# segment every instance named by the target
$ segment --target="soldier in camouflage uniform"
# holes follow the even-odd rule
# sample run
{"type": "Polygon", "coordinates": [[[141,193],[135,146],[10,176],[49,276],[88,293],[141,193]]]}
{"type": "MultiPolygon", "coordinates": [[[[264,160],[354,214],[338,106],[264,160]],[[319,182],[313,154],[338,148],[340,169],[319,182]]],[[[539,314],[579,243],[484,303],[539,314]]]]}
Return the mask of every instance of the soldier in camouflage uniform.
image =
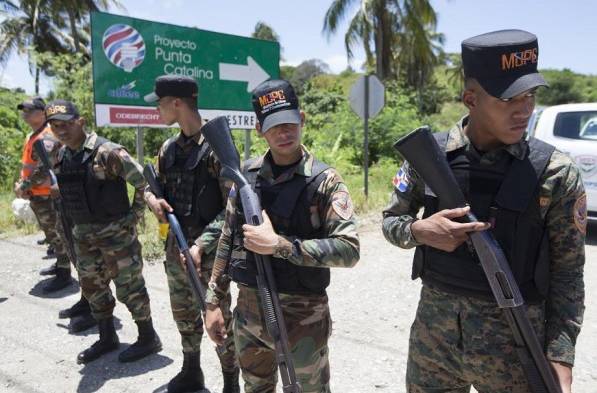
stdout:
{"type": "Polygon", "coordinates": [[[233,185],[227,204],[225,220],[218,246],[215,263],[207,296],[208,306],[206,324],[210,338],[221,344],[226,334],[220,304],[228,294],[230,280],[238,282],[239,294],[234,314],[233,332],[246,392],[275,392],[277,379],[277,365],[274,344],[265,327],[262,307],[256,286],[256,267],[253,253],[272,256],[272,267],[289,336],[289,346],[299,382],[305,393],[330,392],[330,372],[329,365],[328,342],[331,331],[331,320],[326,289],[330,281],[330,267],[353,267],[359,261],[359,242],[351,199],[347,188],[336,171],[318,160],[301,144],[301,134],[305,116],[299,109],[298,100],[291,85],[287,81],[273,80],[259,85],[253,93],[253,105],[259,121],[257,131],[267,142],[270,148],[265,155],[245,163],[243,171],[258,194],[264,211],[262,225],[254,226],[245,224],[240,202],[233,185]]]}
{"type": "Polygon", "coordinates": [[[468,392],[472,384],[480,393],[531,392],[515,350],[515,343],[505,316],[497,306],[476,255],[469,246],[467,232],[490,229],[503,250],[528,307],[527,313],[564,392],[570,392],[576,340],[580,330],[584,309],[583,265],[586,224],[586,198],[579,171],[570,158],[550,145],[525,135],[526,126],[533,111],[535,90],[546,83],[537,70],[538,40],[530,33],[518,30],[507,30],[476,36],[461,43],[466,83],[463,101],[470,112],[448,132],[435,135],[471,207],[441,210],[437,199],[406,161],[394,179],[395,189],[389,206],[384,210],[383,232],[388,241],[402,248],[416,247],[412,278],[422,277],[423,286],[416,317],[411,329],[406,379],[408,392],[468,392]],[[483,222],[461,223],[456,220],[470,210],[483,222]],[[424,207],[423,218],[416,218],[420,207],[424,207]]]}
{"type": "MultiPolygon", "coordinates": [[[[167,222],[164,211],[173,212],[179,221],[187,239],[200,279],[206,288],[210,277],[216,248],[223,222],[225,203],[230,187],[230,183],[219,176],[221,166],[200,131],[203,122],[197,110],[197,83],[190,77],[164,75],[156,79],[154,92],[145,97],[146,102],[157,102],[162,121],[169,125],[177,123],[182,127],[180,133],[164,142],[158,154],[157,169],[158,178],[165,193],[165,199],[158,199],[147,186],[144,199],[160,221],[167,222]]],[[[203,332],[203,322],[199,304],[193,295],[184,265],[181,261],[174,234],[169,232],[166,242],[166,260],[164,264],[168,282],[172,312],[181,336],[184,359],[181,372],[168,383],[168,393],[194,392],[205,388],[203,373],[200,364],[200,351],[203,332]]],[[[223,393],[234,393],[240,391],[238,380],[239,373],[235,358],[234,344],[231,329],[230,295],[222,302],[229,336],[226,343],[217,351],[222,368],[224,383],[223,393]]]]}
{"type": "Polygon", "coordinates": [[[41,275],[56,275],[43,288],[44,293],[57,291],[71,284],[70,262],[67,256],[61,239],[56,230],[57,219],[56,212],[50,194],[50,179],[42,167],[33,146],[37,140],[42,140],[49,157],[53,161],[61,145],[52,132],[50,127],[46,126],[45,110],[45,104],[42,98],[35,97],[18,104],[17,109],[22,111],[22,117],[33,130],[27,137],[23,151],[21,172],[19,181],[15,185],[15,193],[18,197],[27,198],[50,247],[54,249],[57,256],[57,262],[48,268],[42,269],[41,275]]]}
{"type": "Polygon", "coordinates": [[[118,355],[121,362],[130,362],[161,350],[162,345],[152,325],[149,300],[142,272],[141,246],[137,238],[136,223],[142,216],[144,211],[143,191],[146,185],[140,166],[123,147],[98,136],[94,133],[88,134],[84,131],[84,119],[80,117],[76,107],[69,101],[55,100],[46,106],[46,116],[55,134],[64,145],[60,151],[55,169],[62,199],[74,225],[73,232],[77,257],[77,267],[82,293],[89,302],[93,316],[98,322],[100,339],[89,348],[79,354],[77,359],[78,363],[87,363],[120,346],[114,326],[112,314],[115,304],[109,285],[112,280],[116,288],[116,297],[127,306],[138,326],[139,333],[138,340],[118,355]],[[134,200],[131,207],[127,193],[127,182],[135,188],[134,200]]]}

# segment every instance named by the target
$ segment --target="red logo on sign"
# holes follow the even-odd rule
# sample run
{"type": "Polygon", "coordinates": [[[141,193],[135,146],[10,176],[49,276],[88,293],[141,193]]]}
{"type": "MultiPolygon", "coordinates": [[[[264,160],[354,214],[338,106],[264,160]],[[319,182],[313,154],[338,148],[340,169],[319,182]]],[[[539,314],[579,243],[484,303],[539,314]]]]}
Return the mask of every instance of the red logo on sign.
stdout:
{"type": "Polygon", "coordinates": [[[160,117],[159,112],[155,109],[147,108],[149,109],[136,108],[114,107],[109,108],[110,123],[125,124],[129,124],[133,125],[140,124],[163,124],[160,117]]]}

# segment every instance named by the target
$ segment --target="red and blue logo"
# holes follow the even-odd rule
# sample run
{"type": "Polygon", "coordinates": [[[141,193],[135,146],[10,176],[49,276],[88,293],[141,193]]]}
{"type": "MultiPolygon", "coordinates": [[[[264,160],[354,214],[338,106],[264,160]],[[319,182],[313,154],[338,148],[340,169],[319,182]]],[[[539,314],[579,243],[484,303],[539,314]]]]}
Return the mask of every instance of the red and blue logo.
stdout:
{"type": "Polygon", "coordinates": [[[103,49],[105,54],[111,63],[127,72],[131,72],[143,62],[145,55],[145,44],[143,38],[139,32],[132,27],[124,24],[115,24],[106,29],[103,36],[102,43],[103,49]]]}
{"type": "Polygon", "coordinates": [[[403,193],[408,190],[410,184],[410,180],[408,176],[408,165],[405,163],[398,171],[393,179],[393,184],[398,191],[403,193]]]}

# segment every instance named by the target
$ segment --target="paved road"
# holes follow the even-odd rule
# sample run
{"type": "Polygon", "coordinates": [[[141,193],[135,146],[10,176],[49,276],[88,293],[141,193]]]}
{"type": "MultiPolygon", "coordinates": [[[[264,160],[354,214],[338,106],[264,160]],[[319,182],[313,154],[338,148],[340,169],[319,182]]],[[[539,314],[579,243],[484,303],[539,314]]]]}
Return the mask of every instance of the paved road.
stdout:
{"type": "MultiPolygon", "coordinates": [[[[117,351],[86,366],[76,365],[76,354],[96,340],[96,329],[77,335],[69,334],[64,320],[57,319],[57,311],[74,303],[78,297],[76,289],[62,291],[56,296],[47,298],[41,294],[38,270],[49,262],[39,260],[45,249],[35,244],[37,236],[0,240],[0,392],[75,392],[82,393],[105,392],[157,392],[180,369],[182,358],[178,335],[170,314],[167,287],[162,264],[158,262],[148,263],[144,271],[148,285],[155,324],[164,344],[164,350],[160,353],[132,364],[122,365],[116,359],[117,351]]],[[[332,390],[338,392],[380,393],[403,392],[409,328],[414,316],[420,284],[409,279],[412,252],[395,249],[384,240],[378,224],[370,222],[361,229],[362,260],[355,269],[333,271],[332,285],[329,292],[334,323],[334,332],[331,340],[332,390]]],[[[587,308],[583,331],[579,339],[574,388],[575,393],[597,393],[597,266],[597,241],[594,237],[587,249],[586,283],[587,289],[587,308]]],[[[216,356],[209,341],[205,336],[203,356],[203,365],[207,383],[213,393],[221,391],[221,378],[216,356]]],[[[124,305],[118,304],[114,313],[118,318],[119,335],[122,343],[129,344],[136,339],[136,329],[124,305]]]]}

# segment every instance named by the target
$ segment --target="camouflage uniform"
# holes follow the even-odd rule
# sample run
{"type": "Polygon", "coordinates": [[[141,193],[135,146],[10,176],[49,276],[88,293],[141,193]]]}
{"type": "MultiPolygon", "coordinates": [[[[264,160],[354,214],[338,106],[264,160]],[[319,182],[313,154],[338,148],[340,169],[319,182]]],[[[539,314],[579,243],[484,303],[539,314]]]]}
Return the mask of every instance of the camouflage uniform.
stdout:
{"type": "MultiPolygon", "coordinates": [[[[481,392],[530,392],[514,349],[512,334],[503,314],[493,301],[452,294],[424,282],[416,317],[411,329],[407,375],[407,388],[409,392],[424,392],[439,391],[468,392],[471,385],[481,392]]],[[[562,362],[570,365],[574,364],[574,346],[580,330],[584,308],[584,290],[583,275],[586,220],[586,203],[583,211],[584,190],[578,170],[569,157],[555,150],[539,182],[539,203],[548,233],[550,262],[549,292],[546,301],[528,306],[527,313],[545,350],[548,360],[562,362]]],[[[398,247],[409,248],[420,245],[411,234],[410,225],[423,205],[425,185],[416,172],[406,164],[402,168],[404,175],[401,184],[407,187],[394,189],[390,205],[384,210],[383,232],[387,240],[398,247]]],[[[522,158],[529,146],[524,139],[518,143],[483,154],[480,162],[493,166],[505,153],[522,158]]],[[[468,118],[464,117],[449,133],[446,151],[452,151],[459,148],[472,149],[470,142],[462,130],[468,118]]]]}
{"type": "MultiPolygon", "coordinates": [[[[73,230],[76,251],[78,258],[77,268],[83,295],[89,301],[92,313],[96,320],[111,318],[115,302],[108,283],[113,279],[116,289],[116,297],[127,306],[135,321],[145,321],[150,319],[150,304],[142,272],[143,263],[141,255],[141,245],[137,238],[136,223],[144,211],[143,191],[146,185],[141,166],[119,145],[108,142],[99,147],[93,163],[93,175],[98,179],[114,179],[120,177],[135,188],[134,199],[130,213],[124,217],[108,223],[95,223],[75,224],[73,230]]],[[[88,134],[80,149],[73,151],[65,146],[61,151],[60,162],[71,160],[75,154],[83,150],[92,151],[96,142],[97,134],[88,134]]],[[[61,173],[59,165],[56,169],[57,176],[61,173]]]]}
{"type": "MultiPolygon", "coordinates": [[[[166,259],[164,263],[169,289],[172,313],[181,337],[183,352],[199,352],[203,333],[203,322],[199,305],[196,300],[190,287],[187,274],[181,265],[178,248],[175,237],[170,230],[166,242],[166,259]]],[[[201,276],[199,277],[205,288],[207,288],[214,261],[215,251],[220,234],[224,216],[224,205],[221,213],[206,227],[189,226],[182,229],[188,237],[187,242],[199,245],[202,251],[201,260],[201,276]]],[[[230,310],[230,295],[223,301],[222,308],[228,329],[229,338],[224,345],[224,350],[217,351],[223,371],[232,373],[236,368],[235,363],[234,344],[231,325],[232,317],[230,310]]],[[[165,178],[160,172],[164,159],[165,152],[171,143],[176,143],[185,150],[191,149],[195,145],[205,144],[203,136],[199,133],[186,140],[182,133],[165,141],[158,154],[156,173],[161,183],[165,183],[165,178]]],[[[211,151],[207,157],[210,176],[218,179],[223,201],[225,201],[230,188],[229,182],[220,177],[220,163],[211,151]]],[[[147,186],[146,196],[153,195],[147,186]]]]}
{"type": "MultiPolygon", "coordinates": [[[[30,205],[45,236],[48,242],[54,249],[58,257],[55,265],[59,268],[70,269],[70,264],[65,251],[63,241],[64,238],[60,236],[59,228],[57,226],[57,213],[50,195],[33,195],[29,198],[30,205]]],[[[32,186],[49,185],[50,181],[49,177],[43,169],[35,150],[32,150],[31,157],[37,164],[28,177],[20,179],[20,187],[22,191],[26,192],[30,190],[32,186]]],[[[56,157],[61,145],[52,132],[45,129],[44,134],[41,138],[51,163],[56,162],[56,157]]],[[[27,139],[29,140],[34,134],[30,134],[27,139]]]]}
{"type": "MultiPolygon", "coordinates": [[[[330,167],[324,173],[326,177],[319,186],[310,204],[311,222],[315,228],[323,228],[323,238],[304,240],[285,237],[288,247],[292,247],[291,242],[300,243],[300,255],[294,255],[287,249],[288,260],[295,265],[306,267],[353,267],[359,260],[359,242],[352,205],[348,191],[339,174],[330,167]]],[[[330,392],[329,382],[330,374],[327,342],[331,332],[331,321],[327,295],[288,294],[280,293],[280,302],[288,331],[289,343],[298,380],[302,386],[304,392],[330,392]]],[[[265,327],[257,289],[239,284],[239,295],[234,314],[233,332],[246,392],[274,392],[277,379],[277,368],[274,344],[265,327]]],[[[233,186],[227,203],[225,220],[216,255],[216,259],[207,296],[208,302],[216,304],[228,294],[230,277],[225,274],[233,248],[232,232],[240,230],[236,222],[237,195],[233,186]]],[[[301,161],[296,166],[274,179],[269,153],[252,162],[250,168],[257,169],[261,180],[271,184],[287,182],[296,176],[310,176],[314,158],[305,148],[301,161]]]]}

